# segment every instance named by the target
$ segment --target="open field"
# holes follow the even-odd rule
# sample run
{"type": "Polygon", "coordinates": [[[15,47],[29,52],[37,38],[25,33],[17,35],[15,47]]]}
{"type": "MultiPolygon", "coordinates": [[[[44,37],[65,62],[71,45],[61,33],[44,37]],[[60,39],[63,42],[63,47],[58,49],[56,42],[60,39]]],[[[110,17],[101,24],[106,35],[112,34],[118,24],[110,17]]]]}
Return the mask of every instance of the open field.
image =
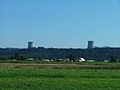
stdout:
{"type": "Polygon", "coordinates": [[[0,61],[0,68],[45,68],[49,69],[47,68],[52,69],[118,69],[119,71],[120,67],[120,62],[114,63],[108,62],[110,63],[106,62],[45,62],[37,61],[39,62],[31,61],[0,61]]]}
{"type": "Polygon", "coordinates": [[[24,64],[26,63],[0,63],[0,90],[119,90],[120,88],[120,69],[115,67],[117,66],[118,68],[119,64],[116,63],[112,64],[113,63],[103,64],[94,64],[96,63],[90,64],[84,64],[86,63],[80,64],[44,64],[30,63],[24,64]],[[103,66],[104,68],[99,68],[103,66]],[[105,65],[107,68],[104,67],[105,65]]]}

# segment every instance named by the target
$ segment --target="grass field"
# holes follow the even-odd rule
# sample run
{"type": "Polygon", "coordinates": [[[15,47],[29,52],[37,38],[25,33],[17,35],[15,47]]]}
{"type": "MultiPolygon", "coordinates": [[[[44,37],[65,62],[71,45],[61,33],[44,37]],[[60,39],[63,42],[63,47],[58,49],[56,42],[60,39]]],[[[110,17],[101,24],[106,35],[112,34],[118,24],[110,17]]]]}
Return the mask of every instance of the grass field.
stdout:
{"type": "MultiPolygon", "coordinates": [[[[89,69],[83,68],[72,68],[74,67],[70,64],[73,67],[71,68],[63,68],[63,66],[62,66],[58,68],[50,68],[50,66],[46,65],[45,67],[38,67],[32,68],[35,66],[29,65],[27,64],[28,67],[22,67],[21,65],[16,67],[5,67],[9,64],[4,63],[1,63],[0,65],[3,65],[4,67],[1,67],[0,70],[0,90],[120,90],[120,69],[106,69],[100,68],[102,69],[90,68],[89,69]]],[[[53,66],[55,65],[51,66],[51,67],[55,67],[53,66]]],[[[16,65],[14,64],[13,64],[11,65],[16,65]]],[[[10,64],[12,63],[8,63],[10,64]]]]}

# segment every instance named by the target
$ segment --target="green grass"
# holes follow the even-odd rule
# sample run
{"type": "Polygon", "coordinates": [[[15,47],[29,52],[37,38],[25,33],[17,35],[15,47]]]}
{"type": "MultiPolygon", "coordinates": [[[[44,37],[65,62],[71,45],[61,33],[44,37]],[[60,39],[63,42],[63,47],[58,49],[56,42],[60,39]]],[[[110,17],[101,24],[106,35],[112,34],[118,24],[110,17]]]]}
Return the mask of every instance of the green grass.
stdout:
{"type": "Polygon", "coordinates": [[[35,68],[37,69],[29,68],[1,68],[0,71],[0,90],[119,90],[120,88],[120,70],[116,70],[96,69],[47,69],[35,68]]]}

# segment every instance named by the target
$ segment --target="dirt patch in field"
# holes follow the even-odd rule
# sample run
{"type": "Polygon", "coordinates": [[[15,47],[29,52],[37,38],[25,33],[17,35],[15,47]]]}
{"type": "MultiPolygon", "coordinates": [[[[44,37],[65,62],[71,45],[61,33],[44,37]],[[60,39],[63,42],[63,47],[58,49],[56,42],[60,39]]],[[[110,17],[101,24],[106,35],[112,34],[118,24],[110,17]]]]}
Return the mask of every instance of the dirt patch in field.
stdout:
{"type": "Polygon", "coordinates": [[[73,69],[71,68],[75,69],[73,68],[84,69],[120,69],[120,65],[119,64],[117,65],[113,64],[112,66],[112,64],[108,65],[110,64],[107,65],[103,64],[104,65],[100,64],[102,65],[96,65],[92,64],[94,65],[89,64],[91,65],[87,64],[88,65],[84,64],[86,65],[82,64],[84,65],[79,64],[81,65],[77,64],[31,64],[33,63],[29,64],[15,63],[0,63],[0,68],[48,68],[59,69],[63,69],[61,68],[66,69],[73,69]]]}

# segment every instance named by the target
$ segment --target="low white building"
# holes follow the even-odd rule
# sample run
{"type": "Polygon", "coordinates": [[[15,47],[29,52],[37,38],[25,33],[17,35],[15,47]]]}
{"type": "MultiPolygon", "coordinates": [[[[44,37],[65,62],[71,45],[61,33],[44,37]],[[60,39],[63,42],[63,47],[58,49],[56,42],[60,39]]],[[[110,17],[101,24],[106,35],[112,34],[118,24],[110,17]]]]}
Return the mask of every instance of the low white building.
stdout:
{"type": "Polygon", "coordinates": [[[94,62],[94,60],[87,60],[87,62],[94,62]]]}
{"type": "Polygon", "coordinates": [[[29,61],[33,61],[35,59],[33,58],[28,58],[29,61]]]}
{"type": "Polygon", "coordinates": [[[49,62],[51,60],[46,59],[42,59],[42,61],[49,62]]]}
{"type": "Polygon", "coordinates": [[[104,60],[104,62],[109,62],[109,60],[104,60]]]}
{"type": "Polygon", "coordinates": [[[85,62],[86,60],[84,58],[79,58],[81,59],[77,61],[81,62],[85,62]]]}

